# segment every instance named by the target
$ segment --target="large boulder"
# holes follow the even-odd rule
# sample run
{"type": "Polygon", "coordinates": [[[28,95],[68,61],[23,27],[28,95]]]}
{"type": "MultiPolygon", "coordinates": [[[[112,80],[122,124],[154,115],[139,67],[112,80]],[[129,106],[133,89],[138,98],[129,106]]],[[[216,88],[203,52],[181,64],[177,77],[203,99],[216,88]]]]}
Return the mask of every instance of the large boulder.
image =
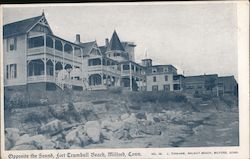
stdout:
{"type": "Polygon", "coordinates": [[[84,130],[84,126],[80,125],[82,126],[79,126],[76,128],[70,131],[65,137],[66,142],[71,146],[73,145],[77,147],[83,147],[89,144],[89,138],[86,134],[84,130]]]}
{"type": "Polygon", "coordinates": [[[17,150],[23,148],[30,149],[28,150],[35,149],[53,149],[55,145],[54,143],[44,136],[43,135],[39,135],[31,136],[30,138],[30,136],[26,134],[22,136],[21,136],[19,140],[16,142],[15,147],[11,148],[14,150],[17,150]]]}
{"type": "Polygon", "coordinates": [[[97,143],[100,142],[101,128],[101,126],[98,121],[88,121],[85,125],[84,130],[89,138],[90,138],[93,143],[97,143]]]}
{"type": "Polygon", "coordinates": [[[19,134],[19,130],[15,128],[6,128],[5,131],[5,148],[8,150],[15,145],[16,141],[19,140],[20,136],[19,134]]]}
{"type": "Polygon", "coordinates": [[[57,133],[58,133],[63,130],[63,125],[65,124],[60,121],[61,120],[56,119],[46,124],[41,127],[39,132],[42,134],[46,134],[53,135],[57,133]]]}

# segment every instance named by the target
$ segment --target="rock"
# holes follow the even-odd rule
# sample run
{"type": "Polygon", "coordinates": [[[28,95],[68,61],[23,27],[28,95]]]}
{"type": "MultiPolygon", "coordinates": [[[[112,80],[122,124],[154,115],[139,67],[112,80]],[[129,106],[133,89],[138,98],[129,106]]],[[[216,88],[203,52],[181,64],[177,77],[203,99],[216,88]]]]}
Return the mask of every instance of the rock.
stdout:
{"type": "Polygon", "coordinates": [[[59,141],[56,141],[55,144],[54,148],[57,149],[66,149],[70,148],[70,145],[67,143],[59,141]]]}
{"type": "Polygon", "coordinates": [[[65,137],[66,142],[70,145],[72,146],[72,145],[80,147],[83,147],[89,144],[89,140],[88,135],[87,137],[84,131],[84,126],[80,126],[76,128],[69,132],[65,137]]]}
{"type": "Polygon", "coordinates": [[[124,113],[126,114],[121,115],[120,119],[121,117],[121,120],[125,120],[125,119],[129,118],[130,115],[128,113],[124,113]]]}
{"type": "Polygon", "coordinates": [[[6,150],[10,150],[14,145],[10,139],[6,138],[5,139],[5,148],[6,150]]]}
{"type": "Polygon", "coordinates": [[[45,125],[43,125],[40,129],[40,133],[45,134],[53,135],[63,130],[63,124],[60,120],[56,119],[57,120],[54,120],[50,122],[45,125]]]}
{"type": "Polygon", "coordinates": [[[102,129],[101,131],[101,135],[102,139],[107,140],[111,140],[112,136],[112,131],[106,129],[102,129]]]}
{"type": "Polygon", "coordinates": [[[5,131],[5,145],[6,149],[9,149],[14,146],[17,140],[19,140],[20,136],[19,134],[19,130],[15,128],[6,128],[5,131]]]}
{"type": "Polygon", "coordinates": [[[132,123],[136,123],[138,119],[136,117],[134,113],[132,113],[129,117],[123,120],[125,122],[132,123]]]}
{"type": "Polygon", "coordinates": [[[153,117],[153,121],[156,122],[160,122],[161,121],[160,118],[156,117],[153,117]]]}
{"type": "MultiPolygon", "coordinates": [[[[29,147],[36,147],[34,148],[36,149],[53,149],[55,145],[54,143],[49,140],[49,139],[42,135],[38,135],[32,136],[30,138],[30,136],[26,134],[22,136],[21,136],[19,140],[16,143],[15,147],[17,148],[17,146],[23,145],[33,145],[29,147]]],[[[26,146],[28,147],[30,146],[26,146]]]]}
{"type": "Polygon", "coordinates": [[[161,133],[160,127],[157,125],[156,125],[149,121],[145,121],[140,123],[139,122],[138,127],[139,131],[148,135],[160,135],[161,133]]]}
{"type": "Polygon", "coordinates": [[[36,146],[32,145],[16,145],[18,146],[14,146],[11,150],[35,150],[38,148],[36,146]]]}
{"type": "Polygon", "coordinates": [[[101,128],[104,129],[109,130],[107,131],[112,131],[112,132],[116,131],[121,127],[122,123],[121,121],[115,121],[115,122],[108,120],[102,120],[101,124],[101,128]]]}
{"type": "Polygon", "coordinates": [[[129,131],[125,129],[119,129],[118,131],[114,132],[113,136],[118,139],[120,140],[123,139],[123,140],[127,140],[131,139],[131,136],[129,135],[129,131]]]}
{"type": "Polygon", "coordinates": [[[98,121],[89,121],[85,124],[85,128],[84,128],[87,135],[92,141],[94,143],[98,143],[100,140],[101,130],[101,126],[98,121]]]}
{"type": "Polygon", "coordinates": [[[147,118],[145,112],[140,112],[138,113],[134,116],[138,119],[145,119],[146,121],[147,118]]]}

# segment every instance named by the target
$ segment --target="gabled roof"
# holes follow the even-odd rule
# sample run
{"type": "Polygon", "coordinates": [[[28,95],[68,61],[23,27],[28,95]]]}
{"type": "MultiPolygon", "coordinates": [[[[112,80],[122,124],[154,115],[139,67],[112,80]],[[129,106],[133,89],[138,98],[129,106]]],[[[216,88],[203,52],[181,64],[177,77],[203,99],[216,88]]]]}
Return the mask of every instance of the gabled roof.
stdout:
{"type": "Polygon", "coordinates": [[[104,54],[106,52],[107,48],[106,46],[99,46],[99,48],[102,54],[104,54]]]}
{"type": "Polygon", "coordinates": [[[116,50],[118,50],[125,51],[117,34],[116,31],[114,31],[108,46],[107,51],[116,50]]]}
{"type": "Polygon", "coordinates": [[[91,51],[93,47],[96,42],[97,41],[93,41],[89,42],[83,43],[78,44],[83,47],[83,54],[87,54],[91,51]]]}
{"type": "Polygon", "coordinates": [[[3,37],[5,38],[18,35],[24,34],[33,26],[45,15],[43,13],[42,15],[19,21],[7,24],[3,26],[3,37]]]}

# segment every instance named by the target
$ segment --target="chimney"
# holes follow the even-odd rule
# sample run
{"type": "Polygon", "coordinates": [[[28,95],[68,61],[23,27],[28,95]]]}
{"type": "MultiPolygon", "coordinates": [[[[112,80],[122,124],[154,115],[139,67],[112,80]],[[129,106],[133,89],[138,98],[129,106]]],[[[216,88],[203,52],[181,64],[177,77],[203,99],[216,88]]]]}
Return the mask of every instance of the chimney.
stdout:
{"type": "Polygon", "coordinates": [[[76,38],[75,42],[76,44],[80,44],[80,34],[76,34],[76,38]]]}
{"type": "Polygon", "coordinates": [[[105,46],[108,47],[109,43],[109,39],[107,37],[105,40],[105,46]]]}

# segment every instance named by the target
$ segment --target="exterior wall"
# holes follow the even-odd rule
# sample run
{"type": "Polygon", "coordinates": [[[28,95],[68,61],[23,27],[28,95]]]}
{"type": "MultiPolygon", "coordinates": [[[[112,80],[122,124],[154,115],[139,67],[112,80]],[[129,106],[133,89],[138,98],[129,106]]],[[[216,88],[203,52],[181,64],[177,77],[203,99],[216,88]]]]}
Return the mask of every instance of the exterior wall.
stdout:
{"type": "Polygon", "coordinates": [[[134,49],[136,45],[135,46],[133,42],[123,42],[125,43],[124,46],[125,51],[128,52],[129,56],[129,60],[134,61],[135,61],[134,49]]]}
{"type": "Polygon", "coordinates": [[[24,85],[27,83],[27,73],[26,54],[26,35],[16,36],[16,50],[11,50],[13,51],[7,50],[7,39],[4,39],[3,42],[3,54],[4,72],[4,84],[5,86],[24,85]],[[17,69],[16,71],[17,75],[16,78],[12,79],[7,79],[7,75],[6,68],[7,70],[7,65],[11,65],[9,64],[16,64],[17,69]]]}
{"type": "Polygon", "coordinates": [[[107,57],[117,61],[119,62],[128,61],[129,60],[129,56],[128,58],[129,54],[126,52],[120,51],[116,50],[118,51],[112,51],[106,52],[107,57]],[[119,53],[121,55],[119,56],[115,56],[116,53],[119,53]]]}
{"type": "Polygon", "coordinates": [[[228,76],[226,77],[219,77],[219,82],[218,82],[220,94],[221,95],[225,94],[238,95],[238,85],[236,81],[233,76],[228,76]]]}
{"type": "Polygon", "coordinates": [[[157,75],[146,75],[146,88],[147,86],[146,90],[149,91],[153,91],[152,88],[152,87],[157,85],[158,87],[158,91],[163,91],[164,89],[164,85],[165,85],[169,84],[170,86],[170,91],[173,91],[173,74],[159,74],[157,75]],[[167,75],[168,77],[168,81],[165,81],[165,76],[167,75]],[[153,77],[156,77],[156,82],[153,81],[153,77]]]}

